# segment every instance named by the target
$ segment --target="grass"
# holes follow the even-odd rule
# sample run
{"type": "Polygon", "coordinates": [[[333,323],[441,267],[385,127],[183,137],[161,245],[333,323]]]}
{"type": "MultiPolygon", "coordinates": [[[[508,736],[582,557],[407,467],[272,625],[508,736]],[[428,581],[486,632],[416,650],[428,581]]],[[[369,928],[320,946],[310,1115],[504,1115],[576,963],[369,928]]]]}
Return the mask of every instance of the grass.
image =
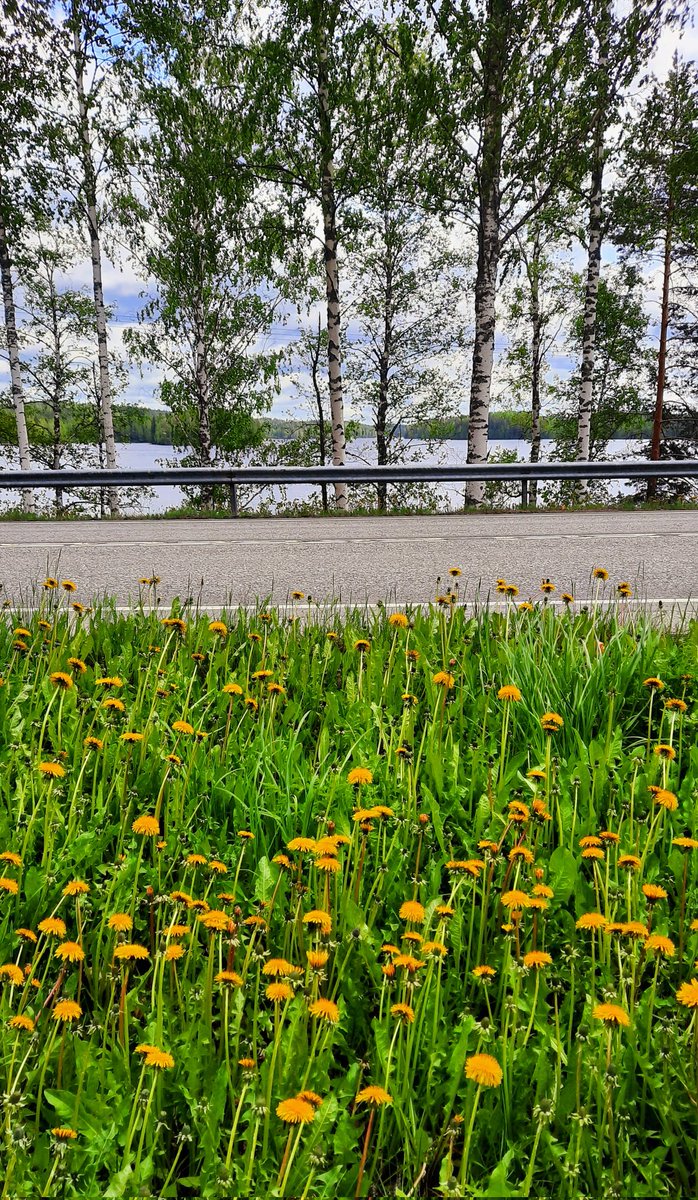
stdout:
{"type": "Polygon", "coordinates": [[[672,630],[613,598],[610,581],[594,580],[588,609],[518,606],[513,594],[505,612],[459,605],[455,568],[450,590],[429,609],[390,615],[318,607],[301,621],[260,605],[256,611],[161,618],[154,608],[157,580],[142,583],[140,606],[125,616],[107,599],[83,608],[70,588],[50,579],[35,610],[9,612],[0,632],[3,678],[0,694],[0,1068],[3,1085],[1,1197],[276,1197],[431,1196],[688,1196],[698,1192],[696,1101],[698,1086],[696,815],[698,766],[693,705],[698,626],[684,621],[672,630]]]}

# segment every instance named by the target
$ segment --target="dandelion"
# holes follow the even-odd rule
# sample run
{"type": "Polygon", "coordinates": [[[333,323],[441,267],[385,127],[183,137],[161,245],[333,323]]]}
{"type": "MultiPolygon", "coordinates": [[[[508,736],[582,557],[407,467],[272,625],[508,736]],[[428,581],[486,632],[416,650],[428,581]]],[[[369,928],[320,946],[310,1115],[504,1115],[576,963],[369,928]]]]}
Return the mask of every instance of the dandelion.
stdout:
{"type": "Polygon", "coordinates": [[[676,999],[682,1006],[695,1009],[698,1008],[698,979],[693,978],[690,982],[684,982],[679,988],[676,994],[676,999]]]}
{"type": "Polygon", "coordinates": [[[151,956],[149,950],[143,945],[136,943],[123,943],[114,949],[114,958],[120,960],[131,961],[148,959],[151,956]]]}
{"type": "Polygon", "coordinates": [[[0,964],[0,978],[7,978],[12,986],[21,986],[24,981],[24,975],[22,969],[14,963],[0,964]]]}
{"type": "Polygon", "coordinates": [[[370,642],[365,639],[359,639],[354,642],[354,649],[360,653],[367,653],[370,649],[370,642]]]}
{"type": "Polygon", "coordinates": [[[391,1015],[397,1017],[404,1024],[410,1024],[414,1022],[415,1016],[414,1010],[410,1005],[403,1003],[396,1003],[390,1007],[391,1015]]]}
{"type": "Polygon", "coordinates": [[[302,973],[302,969],[282,958],[270,958],[262,968],[262,974],[270,976],[280,976],[285,977],[295,974],[302,973]]]}
{"type": "Polygon", "coordinates": [[[107,676],[103,677],[95,678],[95,685],[113,688],[121,688],[123,685],[123,680],[118,676],[107,676]]]}
{"type": "Polygon", "coordinates": [[[289,984],[280,982],[269,984],[266,988],[265,993],[268,999],[275,1003],[282,1003],[290,1000],[293,996],[293,989],[289,984]]]}
{"type": "Polygon", "coordinates": [[[222,690],[225,694],[236,696],[240,696],[243,695],[243,688],[235,682],[225,684],[222,690]]]}
{"type": "Polygon", "coordinates": [[[64,778],[66,772],[65,768],[58,763],[47,761],[38,764],[38,771],[45,776],[56,779],[64,778]]]}
{"type": "Polygon", "coordinates": [[[4,876],[0,876],[0,892],[4,891],[10,894],[18,894],[19,888],[17,883],[14,879],[4,876]]]}
{"type": "Polygon", "coordinates": [[[215,976],[215,981],[229,987],[242,987],[244,982],[242,978],[237,972],[229,970],[220,970],[215,976]]]}
{"type": "Polygon", "coordinates": [[[432,682],[436,685],[441,687],[447,690],[453,688],[455,681],[454,677],[451,673],[444,671],[439,671],[432,675],[432,682]]]}
{"type": "Polygon", "coordinates": [[[646,938],[644,944],[645,950],[654,952],[663,957],[673,957],[675,952],[675,946],[672,940],[665,936],[657,934],[653,934],[646,938]]]}
{"type": "Polygon", "coordinates": [[[89,885],[80,880],[72,880],[63,889],[63,895],[67,897],[71,897],[88,894],[90,890],[89,885]]]}
{"type": "Polygon", "coordinates": [[[49,917],[41,920],[38,924],[39,931],[49,936],[64,937],[66,933],[66,924],[61,918],[53,917],[49,917]]]}
{"type": "Polygon", "coordinates": [[[682,700],[678,698],[670,698],[665,701],[664,706],[668,711],[677,711],[681,713],[685,713],[689,706],[682,700]]]}
{"type": "Polygon", "coordinates": [[[698,840],[690,837],[678,837],[672,840],[672,844],[683,851],[687,852],[698,848],[698,840]]]}
{"type": "Polygon", "coordinates": [[[505,685],[500,687],[497,693],[498,699],[506,703],[511,702],[519,702],[522,698],[519,688],[514,685],[505,685]]]}
{"type": "Polygon", "coordinates": [[[19,869],[22,865],[22,859],[20,855],[11,851],[5,851],[0,854],[0,862],[7,862],[19,869]]]}
{"type": "Polygon", "coordinates": [[[576,929],[585,930],[589,929],[594,930],[604,929],[607,923],[606,918],[601,914],[597,912],[591,912],[582,915],[576,923],[576,929]]]}
{"type": "Polygon", "coordinates": [[[125,705],[123,701],[117,697],[109,697],[102,702],[102,707],[110,711],[125,713],[125,705]]]}
{"type": "Polygon", "coordinates": [[[62,690],[71,690],[74,686],[74,682],[72,676],[66,672],[57,671],[50,674],[49,678],[51,683],[58,688],[62,690]]]}
{"type": "Polygon", "coordinates": [[[601,567],[595,567],[592,571],[592,577],[597,580],[605,582],[609,579],[609,574],[607,570],[601,567]]]}
{"type": "Polygon", "coordinates": [[[65,962],[82,962],[85,958],[84,950],[77,942],[67,941],[60,944],[55,951],[55,957],[65,962]]]}
{"type": "Polygon", "coordinates": [[[71,1022],[78,1019],[82,1016],[82,1010],[80,1005],[75,1001],[68,999],[62,999],[55,1004],[52,1015],[54,1020],[62,1022],[71,1022]]]}
{"type": "Polygon", "coordinates": [[[300,1124],[311,1123],[315,1117],[315,1107],[306,1100],[295,1097],[280,1102],[277,1106],[276,1111],[277,1115],[284,1123],[291,1124],[300,1124]]]}
{"type": "Polygon", "coordinates": [[[664,682],[658,677],[649,677],[643,681],[643,686],[653,690],[662,690],[665,686],[664,682]]]}
{"type": "Polygon", "coordinates": [[[327,964],[329,957],[329,953],[326,951],[308,950],[306,953],[306,957],[308,964],[311,969],[318,970],[322,969],[327,964]]]}
{"type": "Polygon", "coordinates": [[[76,1140],[78,1135],[76,1131],[69,1127],[53,1127],[51,1130],[52,1135],[59,1141],[66,1142],[76,1140]]]}
{"type": "Polygon", "coordinates": [[[147,836],[158,836],[160,833],[160,824],[158,819],[151,815],[142,815],[134,820],[131,827],[133,832],[138,835],[147,836]]]}
{"type": "Polygon", "coordinates": [[[145,1057],[145,1065],[160,1070],[172,1069],[175,1065],[175,1061],[172,1055],[153,1046],[147,1053],[145,1057]]]}
{"type": "Polygon", "coordinates": [[[185,735],[193,735],[195,731],[193,726],[188,722],[184,720],[178,720],[172,723],[172,729],[176,732],[185,735]]]}
{"type": "Polygon", "coordinates": [[[550,954],[540,951],[531,951],[524,955],[522,960],[524,965],[529,968],[538,970],[543,968],[552,964],[552,958],[550,954]]]}
{"type": "Polygon", "coordinates": [[[666,789],[661,788],[655,794],[654,799],[654,803],[668,811],[675,812],[678,808],[678,799],[674,793],[666,789]]]}
{"type": "Polygon", "coordinates": [[[311,1015],[330,1024],[335,1024],[339,1023],[340,1013],[338,1005],[334,1002],[325,998],[320,998],[309,1005],[309,1011],[311,1015]]]}
{"type": "Polygon", "coordinates": [[[600,1003],[593,1008],[592,1017],[597,1020],[602,1021],[608,1028],[617,1027],[629,1027],[631,1022],[628,1014],[621,1006],[611,1003],[600,1003]]]}
{"type": "Polygon", "coordinates": [[[402,628],[404,629],[409,627],[409,619],[405,614],[397,612],[390,615],[388,619],[388,624],[395,628],[402,628]]]}
{"type": "Polygon", "coordinates": [[[329,913],[322,910],[312,910],[303,916],[303,923],[308,925],[320,927],[321,931],[324,935],[328,935],[331,931],[332,927],[332,919],[329,913]]]}
{"type": "Polygon", "coordinates": [[[386,1090],[379,1086],[374,1085],[370,1085],[359,1092],[356,1097],[356,1104],[368,1104],[376,1108],[393,1103],[393,1098],[386,1090]]]}
{"type": "Polygon", "coordinates": [[[649,904],[652,904],[659,900],[663,900],[667,899],[667,893],[665,889],[657,885],[651,884],[643,884],[641,889],[649,904]]]}
{"type": "Polygon", "coordinates": [[[8,1022],[9,1027],[18,1030],[25,1032],[33,1033],[35,1029],[35,1021],[26,1014],[19,1014],[10,1018],[8,1022]]]}
{"type": "Polygon", "coordinates": [[[638,856],[631,854],[623,854],[618,857],[617,863],[620,868],[631,870],[639,870],[642,864],[641,860],[638,856]]]}
{"type": "Polygon", "coordinates": [[[418,924],[424,923],[425,918],[425,910],[423,905],[415,900],[408,900],[403,903],[399,911],[399,919],[418,924]]]}
{"type": "MultiPolygon", "coordinates": [[[[357,767],[350,770],[347,776],[348,783],[355,786],[361,786],[371,784],[373,780],[373,774],[370,769],[363,767],[357,767]]],[[[291,848],[290,843],[288,848],[291,848]]]]}
{"type": "Polygon", "coordinates": [[[490,1055],[478,1053],[466,1059],[465,1068],[466,1078],[477,1083],[479,1087],[500,1087],[503,1076],[502,1069],[497,1059],[490,1055]]]}
{"type": "Polygon", "coordinates": [[[227,626],[223,621],[215,620],[210,622],[208,626],[209,631],[222,637],[227,636],[228,632],[227,626]]]}
{"type": "Polygon", "coordinates": [[[129,932],[133,926],[133,921],[130,915],[126,913],[115,913],[110,916],[107,923],[109,928],[117,932],[129,932]]]}
{"type": "Polygon", "coordinates": [[[559,731],[564,725],[564,720],[560,715],[554,712],[546,712],[541,716],[540,721],[543,730],[547,733],[554,733],[559,731]]]}
{"type": "Polygon", "coordinates": [[[486,964],[482,964],[475,967],[472,971],[472,975],[477,979],[489,979],[494,978],[496,974],[496,970],[492,967],[486,964]]]}
{"type": "Polygon", "coordinates": [[[656,756],[666,761],[673,761],[676,757],[676,752],[672,746],[667,744],[659,744],[655,746],[653,751],[656,756]]]}
{"type": "Polygon", "coordinates": [[[84,738],[83,744],[86,749],[102,750],[104,746],[103,740],[95,736],[89,735],[84,738]]]}

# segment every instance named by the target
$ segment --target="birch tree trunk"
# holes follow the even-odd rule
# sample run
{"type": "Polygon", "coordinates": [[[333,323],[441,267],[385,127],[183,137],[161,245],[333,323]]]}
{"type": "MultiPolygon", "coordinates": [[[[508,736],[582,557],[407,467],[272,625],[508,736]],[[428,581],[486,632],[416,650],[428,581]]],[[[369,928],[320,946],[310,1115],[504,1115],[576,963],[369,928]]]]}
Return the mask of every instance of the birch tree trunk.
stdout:
{"type": "MultiPolygon", "coordinates": [[[[588,229],[588,257],[584,307],[582,349],[577,425],[577,445],[576,456],[578,461],[585,461],[589,459],[591,434],[591,420],[593,408],[593,381],[596,353],[596,324],[597,302],[601,267],[603,156],[601,141],[597,131],[592,174],[588,229]]],[[[586,490],[586,483],[580,482],[580,491],[586,490]]]]}
{"type": "MultiPolygon", "coordinates": [[[[598,43],[598,75],[588,225],[588,255],[583,320],[582,345],[578,407],[576,457],[579,462],[589,460],[591,440],[591,423],[593,408],[593,384],[596,353],[596,332],[597,304],[601,266],[603,177],[604,167],[604,136],[609,88],[607,75],[608,67],[608,28],[610,20],[609,5],[603,4],[599,13],[597,29],[598,43]]],[[[580,498],[586,493],[587,481],[580,481],[577,489],[580,498]]]]}
{"type": "MultiPolygon", "coordinates": [[[[99,372],[99,397],[104,435],[107,469],[115,469],[117,465],[112,407],[112,391],[109,365],[106,318],[103,289],[101,251],[97,207],[97,187],[96,174],[91,151],[89,118],[84,85],[84,54],[81,46],[78,17],[73,7],[73,39],[75,76],[82,157],[83,178],[82,183],[91,252],[92,275],[99,372]]],[[[119,516],[118,496],[115,489],[108,489],[108,499],[111,516],[119,516]]]]}
{"type": "MultiPolygon", "coordinates": [[[[542,322],[540,306],[539,274],[541,250],[540,237],[536,236],[529,269],[531,305],[531,439],[530,462],[535,463],[540,462],[541,434],[541,386],[542,364],[542,322]]],[[[529,489],[529,501],[532,506],[536,507],[538,481],[532,478],[529,489]]]]}
{"type": "MultiPolygon", "coordinates": [[[[657,381],[657,387],[650,456],[652,461],[659,461],[661,454],[661,442],[663,418],[663,403],[666,375],[667,346],[669,321],[669,305],[671,274],[671,261],[674,211],[674,199],[670,188],[668,197],[666,218],[663,273],[663,277],[657,381]]],[[[648,477],[647,486],[647,501],[656,499],[657,477],[648,477]]]]}
{"type": "MultiPolygon", "coordinates": [[[[201,466],[208,467],[212,462],[212,444],[210,419],[211,399],[210,372],[209,374],[205,330],[205,315],[203,299],[199,296],[196,302],[194,362],[199,444],[199,458],[201,466]]],[[[213,506],[213,487],[205,484],[201,490],[201,501],[209,507],[213,506]]]]}
{"type": "MultiPolygon", "coordinates": [[[[321,327],[320,318],[318,315],[318,325],[317,336],[311,348],[311,379],[314,393],[318,419],[318,445],[320,465],[324,466],[326,462],[326,430],[322,391],[320,386],[319,371],[319,366],[321,350],[321,327]]],[[[324,512],[328,512],[328,496],[326,483],[321,483],[321,489],[322,507],[324,512]]]]}
{"type": "MultiPolygon", "coordinates": [[[[11,393],[15,413],[20,467],[21,471],[31,471],[30,450],[26,419],[20,363],[12,274],[12,267],[4,222],[0,214],[0,273],[3,297],[5,330],[10,369],[11,393]]],[[[22,512],[29,514],[34,513],[34,499],[32,490],[23,488],[21,499],[22,512]]]]}
{"type": "MultiPolygon", "coordinates": [[[[327,36],[325,29],[321,25],[318,31],[318,91],[321,156],[320,168],[321,182],[321,199],[326,290],[326,314],[328,341],[328,365],[333,466],[343,466],[346,460],[346,446],[340,337],[340,300],[337,255],[336,204],[332,145],[332,127],[329,92],[327,36]]],[[[344,511],[348,505],[348,492],[346,483],[334,483],[336,509],[344,511]]]]}
{"type": "MultiPolygon", "coordinates": [[[[469,411],[467,463],[481,464],[487,461],[490,399],[494,358],[496,318],[496,293],[500,248],[500,186],[503,131],[504,79],[507,54],[509,7],[507,0],[490,0],[488,18],[489,24],[482,64],[484,83],[481,158],[478,185],[478,252],[475,294],[475,326],[469,411]]],[[[465,486],[465,503],[481,503],[484,493],[484,481],[472,481],[465,486]]]]}
{"type": "MultiPolygon", "coordinates": [[[[386,267],[383,324],[383,335],[379,358],[379,393],[375,423],[377,447],[377,465],[386,465],[388,461],[387,421],[389,402],[389,377],[391,358],[393,329],[392,316],[393,282],[392,263],[388,252],[385,262],[386,267]]],[[[377,488],[378,509],[385,512],[387,505],[387,483],[378,483],[377,488]]]]}

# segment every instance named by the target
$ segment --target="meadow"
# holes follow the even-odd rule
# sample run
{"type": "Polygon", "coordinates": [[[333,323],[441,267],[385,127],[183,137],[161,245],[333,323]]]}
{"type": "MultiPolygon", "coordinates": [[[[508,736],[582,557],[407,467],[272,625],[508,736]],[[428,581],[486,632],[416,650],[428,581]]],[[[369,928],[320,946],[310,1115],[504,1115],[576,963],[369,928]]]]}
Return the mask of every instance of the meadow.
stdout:
{"type": "Polygon", "coordinates": [[[432,606],[398,612],[314,606],[294,592],[288,607],[223,612],[218,619],[176,606],[164,619],[156,604],[158,579],[140,581],[140,602],[129,615],[81,595],[77,582],[48,578],[25,610],[6,609],[0,624],[0,1120],[0,1198],[267,1197],[663,1197],[698,1195],[698,749],[694,735],[698,623],[657,618],[629,604],[630,589],[596,568],[583,606],[548,582],[528,601],[506,580],[496,582],[502,606],[463,606],[458,567],[446,567],[432,606]]]}

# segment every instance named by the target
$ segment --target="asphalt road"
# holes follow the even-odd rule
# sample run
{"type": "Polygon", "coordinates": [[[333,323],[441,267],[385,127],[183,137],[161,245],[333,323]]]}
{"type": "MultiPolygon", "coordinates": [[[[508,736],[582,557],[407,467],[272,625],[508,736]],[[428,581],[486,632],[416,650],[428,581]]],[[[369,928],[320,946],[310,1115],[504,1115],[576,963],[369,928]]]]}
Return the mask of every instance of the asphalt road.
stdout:
{"type": "Polygon", "coordinates": [[[32,586],[48,573],[77,581],[82,602],[106,591],[124,606],[137,595],[140,576],[159,575],[158,597],[165,606],[175,597],[193,597],[212,609],[228,602],[251,603],[259,596],[282,604],[294,588],[318,600],[333,597],[345,603],[426,601],[434,597],[438,575],[446,580],[449,567],[461,568],[460,593],[467,599],[494,589],[495,578],[502,576],[519,586],[521,599],[539,596],[542,577],[550,577],[560,590],[571,590],[580,601],[591,596],[590,573],[595,566],[606,567],[613,582],[629,580],[637,597],[655,602],[698,598],[698,512],[677,512],[444,515],[434,517],[270,519],[25,523],[0,523],[0,596],[30,602],[32,586]]]}

